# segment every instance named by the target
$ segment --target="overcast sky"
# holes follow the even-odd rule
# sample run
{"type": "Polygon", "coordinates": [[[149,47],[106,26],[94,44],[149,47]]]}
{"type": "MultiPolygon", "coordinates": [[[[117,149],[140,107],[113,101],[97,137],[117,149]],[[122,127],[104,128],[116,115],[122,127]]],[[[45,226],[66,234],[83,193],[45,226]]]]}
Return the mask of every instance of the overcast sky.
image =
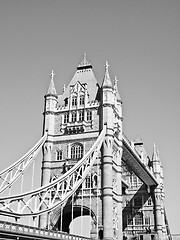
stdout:
{"type": "Polygon", "coordinates": [[[91,60],[94,72],[100,84],[103,78],[105,60],[109,61],[109,69],[112,80],[117,75],[119,89],[123,103],[123,130],[130,140],[140,136],[144,142],[150,157],[152,156],[153,143],[155,142],[159,150],[164,169],[165,199],[167,214],[172,233],[180,233],[179,217],[180,213],[179,201],[180,195],[180,169],[180,159],[179,155],[180,143],[180,105],[180,66],[180,0],[90,0],[1,0],[0,1],[0,102],[0,130],[1,136],[0,140],[1,160],[0,169],[2,170],[20,157],[42,136],[42,117],[44,98],[49,83],[51,69],[55,72],[55,83],[58,93],[62,93],[63,84],[68,84],[72,77],[78,64],[83,59],[83,53],[87,52],[87,58],[91,60]]]}

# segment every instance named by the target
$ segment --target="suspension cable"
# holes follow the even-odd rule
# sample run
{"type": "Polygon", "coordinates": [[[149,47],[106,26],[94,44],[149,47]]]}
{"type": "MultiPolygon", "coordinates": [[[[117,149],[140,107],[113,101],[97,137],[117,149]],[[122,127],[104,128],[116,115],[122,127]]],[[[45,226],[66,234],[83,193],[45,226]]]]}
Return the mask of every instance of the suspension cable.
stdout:
{"type": "Polygon", "coordinates": [[[96,198],[97,212],[97,227],[96,225],[97,229],[97,240],[98,238],[98,231],[99,219],[99,215],[98,210],[99,212],[98,199],[98,183],[99,181],[98,180],[99,174],[98,161],[96,161],[97,165],[97,194],[96,198]]]}
{"type": "Polygon", "coordinates": [[[92,188],[91,184],[92,186],[92,175],[90,172],[90,187],[89,191],[90,197],[90,201],[89,214],[91,218],[91,211],[92,199],[91,198],[92,188]]]}
{"type": "MultiPolygon", "coordinates": [[[[35,165],[35,161],[33,158],[32,165],[32,173],[31,186],[31,192],[33,190],[34,184],[34,177],[35,165]]],[[[30,226],[31,217],[29,217],[29,224],[30,226]]],[[[30,208],[32,204],[30,201],[30,208]]]]}

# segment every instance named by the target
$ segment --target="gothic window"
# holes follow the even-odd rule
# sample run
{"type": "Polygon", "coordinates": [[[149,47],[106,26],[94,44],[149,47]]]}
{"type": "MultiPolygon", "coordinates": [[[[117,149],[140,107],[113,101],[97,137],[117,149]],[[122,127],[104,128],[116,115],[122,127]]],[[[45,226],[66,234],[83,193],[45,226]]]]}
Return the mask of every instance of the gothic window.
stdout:
{"type": "Polygon", "coordinates": [[[91,181],[90,176],[87,176],[85,180],[85,188],[90,188],[91,186],[91,181]]]}
{"type": "Polygon", "coordinates": [[[135,216],[135,225],[143,225],[143,218],[142,213],[137,213],[135,216]]]}
{"type": "Polygon", "coordinates": [[[87,121],[91,121],[92,119],[92,111],[88,110],[87,113],[87,121]]]}
{"type": "Polygon", "coordinates": [[[69,121],[69,115],[70,114],[66,113],[64,115],[64,123],[68,123],[69,121]]]}
{"type": "Polygon", "coordinates": [[[93,186],[94,188],[98,186],[98,178],[97,174],[94,174],[93,177],[93,186]]]}
{"type": "Polygon", "coordinates": [[[71,159],[81,159],[83,155],[83,146],[80,144],[74,144],[73,146],[72,144],[71,151],[71,159]]]}
{"type": "Polygon", "coordinates": [[[80,111],[79,114],[79,121],[84,121],[84,111],[80,111]]]}
{"type": "Polygon", "coordinates": [[[81,95],[80,98],[80,103],[79,101],[80,105],[84,105],[85,101],[85,99],[83,95],[81,95]]]}
{"type": "Polygon", "coordinates": [[[72,98],[72,106],[77,106],[77,98],[78,97],[74,96],[72,98]]]}
{"type": "Polygon", "coordinates": [[[77,120],[77,116],[76,112],[72,112],[72,122],[76,122],[77,120]]]}
{"type": "Polygon", "coordinates": [[[62,160],[63,157],[62,150],[57,150],[56,153],[56,160],[58,161],[62,160]]]}
{"type": "Polygon", "coordinates": [[[141,207],[142,205],[142,197],[140,196],[138,196],[134,198],[134,207],[141,207]]]}

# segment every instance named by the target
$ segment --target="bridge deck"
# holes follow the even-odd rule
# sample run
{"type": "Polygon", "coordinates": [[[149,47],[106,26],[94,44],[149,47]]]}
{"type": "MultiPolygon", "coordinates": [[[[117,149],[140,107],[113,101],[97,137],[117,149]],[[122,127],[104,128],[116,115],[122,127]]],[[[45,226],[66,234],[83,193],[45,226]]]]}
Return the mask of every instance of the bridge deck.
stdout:
{"type": "Polygon", "coordinates": [[[70,240],[90,240],[90,238],[78,236],[70,234],[63,232],[50,230],[37,228],[35,227],[29,226],[13,223],[0,221],[0,239],[51,239],[70,240]]]}

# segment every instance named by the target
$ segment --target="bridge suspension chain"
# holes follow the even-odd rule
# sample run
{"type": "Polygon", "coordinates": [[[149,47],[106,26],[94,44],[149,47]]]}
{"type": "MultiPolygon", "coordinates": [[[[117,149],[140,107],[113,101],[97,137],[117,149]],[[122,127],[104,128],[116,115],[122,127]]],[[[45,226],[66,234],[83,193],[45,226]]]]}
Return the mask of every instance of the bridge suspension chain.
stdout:
{"type": "Polygon", "coordinates": [[[0,198],[0,215],[10,216],[15,218],[19,218],[23,216],[37,216],[42,214],[46,212],[49,212],[65,203],[76,191],[85,179],[91,168],[95,162],[100,149],[104,139],[106,132],[106,125],[105,125],[99,136],[92,147],[79,162],[63,175],[58,178],[47,185],[26,193],[14,196],[0,198]],[[17,205],[20,206],[18,209],[17,205]]]}
{"type": "Polygon", "coordinates": [[[22,157],[10,166],[4,170],[0,172],[0,193],[4,192],[7,188],[11,188],[11,187],[16,180],[21,176],[23,176],[23,175],[25,171],[31,164],[41,149],[47,138],[47,133],[45,133],[41,139],[22,157]]]}

